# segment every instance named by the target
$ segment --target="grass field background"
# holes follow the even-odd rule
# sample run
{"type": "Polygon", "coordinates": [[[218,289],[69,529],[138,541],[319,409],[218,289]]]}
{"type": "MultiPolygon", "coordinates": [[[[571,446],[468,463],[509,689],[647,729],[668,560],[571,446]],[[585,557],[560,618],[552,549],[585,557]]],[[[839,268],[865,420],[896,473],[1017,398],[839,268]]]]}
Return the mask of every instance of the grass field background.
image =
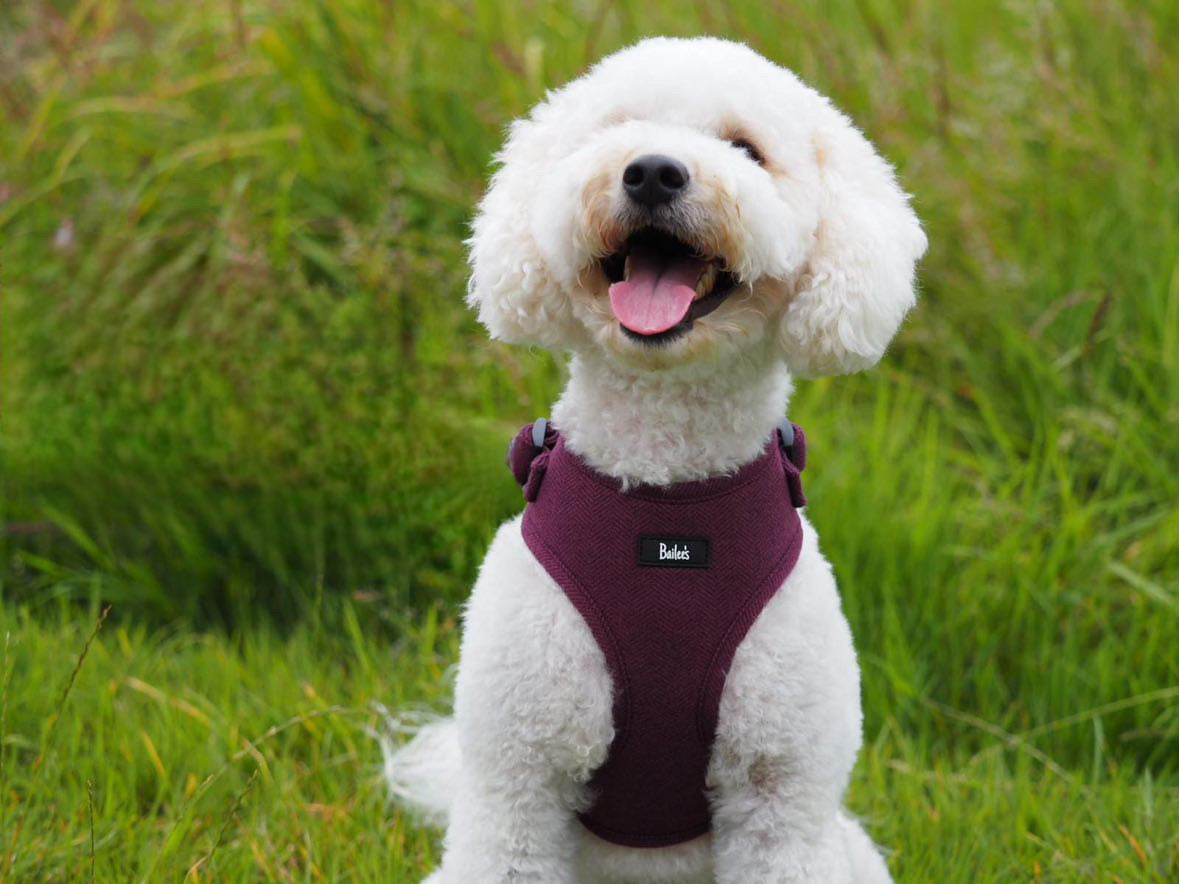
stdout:
{"type": "Polygon", "coordinates": [[[552,356],[490,344],[464,310],[464,231],[506,122],[601,55],[646,34],[722,34],[746,41],[832,97],[896,165],[930,234],[920,304],[882,365],[864,376],[801,383],[791,413],[813,439],[808,508],[834,564],[863,664],[866,744],[849,798],[903,881],[1179,881],[1179,81],[1177,4],[1081,2],[576,3],[225,0],[213,3],[11,0],[0,7],[0,880],[416,880],[437,860],[437,841],[387,805],[379,780],[380,705],[446,708],[459,608],[494,526],[523,504],[501,461],[505,441],[522,422],[547,411],[562,376],[552,356]]]}

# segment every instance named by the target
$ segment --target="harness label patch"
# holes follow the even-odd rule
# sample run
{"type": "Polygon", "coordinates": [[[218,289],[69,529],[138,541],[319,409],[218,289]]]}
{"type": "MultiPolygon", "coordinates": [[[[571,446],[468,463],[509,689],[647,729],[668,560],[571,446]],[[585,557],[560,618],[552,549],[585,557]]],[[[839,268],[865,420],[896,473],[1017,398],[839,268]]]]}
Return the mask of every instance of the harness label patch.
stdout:
{"type": "Polygon", "coordinates": [[[643,566],[681,568],[707,568],[710,564],[710,551],[709,540],[705,538],[672,537],[653,535],[642,535],[639,539],[639,552],[638,563],[643,566]]]}

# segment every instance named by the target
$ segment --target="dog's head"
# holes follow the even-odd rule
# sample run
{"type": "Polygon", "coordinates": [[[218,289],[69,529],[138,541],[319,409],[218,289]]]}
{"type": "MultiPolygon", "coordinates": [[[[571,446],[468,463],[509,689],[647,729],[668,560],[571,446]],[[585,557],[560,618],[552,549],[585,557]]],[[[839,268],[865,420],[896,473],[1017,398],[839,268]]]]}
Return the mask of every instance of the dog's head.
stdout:
{"type": "Polygon", "coordinates": [[[768,342],[795,374],[814,375],[858,370],[877,362],[914,300],[914,267],[927,241],[890,167],[843,114],[790,73],[739,44],[713,39],[652,39],[619,52],[549,97],[512,127],[489,190],[480,205],[470,241],[472,269],[469,302],[495,338],[573,351],[596,350],[628,366],[657,370],[764,348],[768,342]]]}

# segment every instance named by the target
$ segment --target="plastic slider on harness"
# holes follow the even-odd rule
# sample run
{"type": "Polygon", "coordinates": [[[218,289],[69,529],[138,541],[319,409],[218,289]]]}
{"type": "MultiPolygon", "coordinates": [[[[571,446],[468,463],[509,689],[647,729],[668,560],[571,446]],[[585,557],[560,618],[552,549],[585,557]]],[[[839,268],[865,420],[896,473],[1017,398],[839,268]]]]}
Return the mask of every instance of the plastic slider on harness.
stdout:
{"type": "Polygon", "coordinates": [[[797,509],[806,506],[806,497],[802,487],[801,474],[806,465],[806,437],[802,428],[785,418],[776,429],[784,457],[783,464],[792,505],[797,509]]]}
{"type": "Polygon", "coordinates": [[[507,462],[516,481],[522,488],[525,499],[530,502],[536,499],[548,462],[552,450],[557,441],[557,432],[545,418],[539,418],[531,424],[525,425],[514,438],[509,446],[507,457],[507,462]]]}

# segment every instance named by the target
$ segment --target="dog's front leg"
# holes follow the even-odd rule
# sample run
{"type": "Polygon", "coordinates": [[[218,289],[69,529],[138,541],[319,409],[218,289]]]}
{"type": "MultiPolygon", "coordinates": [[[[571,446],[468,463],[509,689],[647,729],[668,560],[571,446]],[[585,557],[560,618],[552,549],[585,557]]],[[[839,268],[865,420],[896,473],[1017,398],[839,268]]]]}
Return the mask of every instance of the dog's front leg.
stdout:
{"type": "Polygon", "coordinates": [[[714,823],[714,860],[718,884],[758,881],[767,884],[850,884],[855,881],[840,818],[836,811],[822,811],[822,819],[818,819],[815,796],[782,793],[764,794],[752,784],[742,792],[731,792],[726,796],[724,809],[714,823]],[[805,806],[816,807],[814,811],[798,812],[805,806]]]}
{"type": "Polygon", "coordinates": [[[455,708],[463,764],[459,789],[452,804],[442,868],[430,881],[440,884],[525,884],[572,884],[581,827],[575,813],[584,802],[584,784],[605,758],[612,736],[611,685],[603,656],[580,615],[523,544],[517,520],[504,525],[490,549],[466,612],[455,708]]]}
{"type": "Polygon", "coordinates": [[[721,884],[816,882],[888,881],[887,869],[861,829],[841,812],[842,797],[861,741],[859,676],[849,630],[842,614],[830,569],[818,553],[808,526],[807,541],[795,571],[760,616],[737,651],[725,683],[709,775],[713,801],[713,847],[717,881],[721,884]]]}
{"type": "Polygon", "coordinates": [[[537,884],[573,884],[576,847],[575,818],[563,798],[556,770],[545,771],[518,756],[500,769],[486,771],[484,776],[473,776],[460,787],[451,813],[442,868],[428,881],[432,884],[466,884],[470,882],[537,884]]]}

